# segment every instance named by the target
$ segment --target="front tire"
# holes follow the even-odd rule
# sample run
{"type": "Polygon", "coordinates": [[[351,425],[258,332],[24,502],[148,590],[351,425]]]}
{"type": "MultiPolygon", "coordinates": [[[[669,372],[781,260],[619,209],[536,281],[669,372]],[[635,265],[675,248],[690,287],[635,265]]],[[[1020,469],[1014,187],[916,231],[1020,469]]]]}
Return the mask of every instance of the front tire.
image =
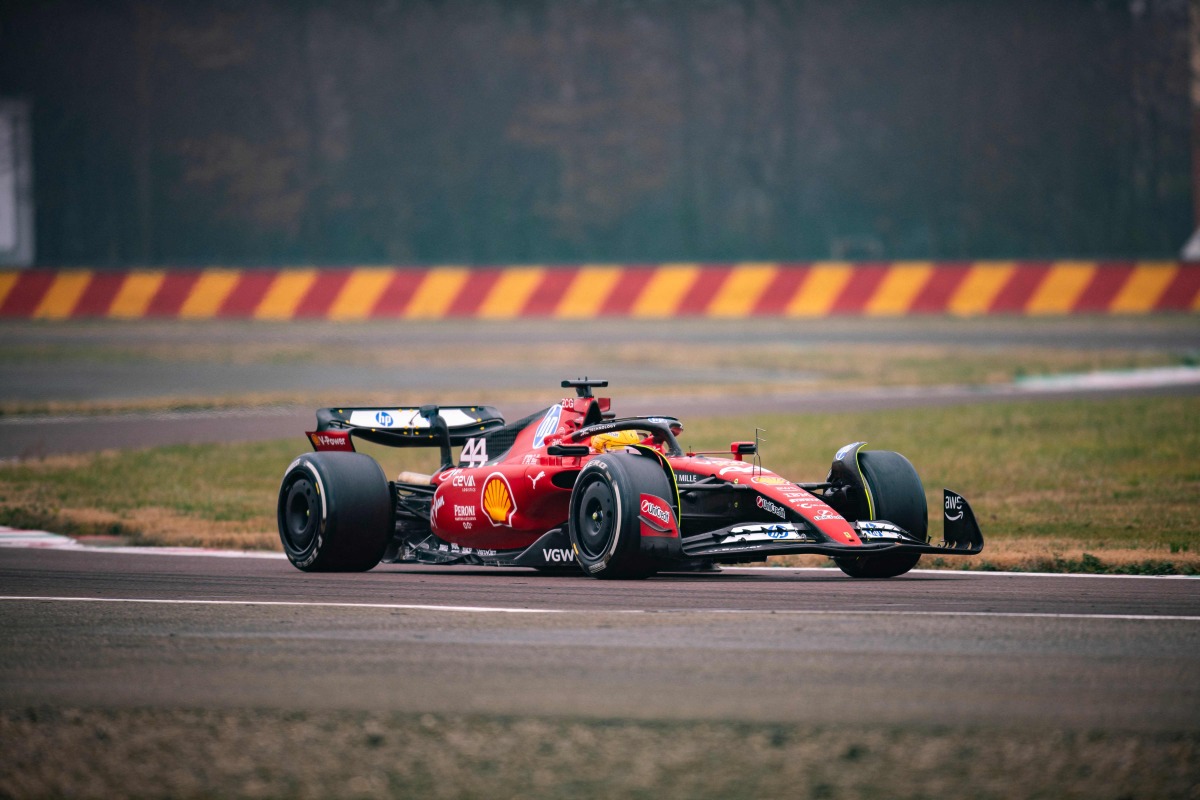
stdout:
{"type": "MultiPolygon", "coordinates": [[[[923,541],[927,539],[928,521],[928,509],[923,485],[914,467],[902,454],[888,451],[863,451],[858,453],[858,462],[873,502],[873,513],[868,519],[888,521],[903,528],[915,537],[923,541]]],[[[848,576],[856,578],[892,578],[908,572],[919,562],[921,554],[900,552],[866,556],[834,557],[835,564],[848,576]]]]}
{"type": "Polygon", "coordinates": [[[278,529],[285,554],[297,569],[314,572],[367,571],[379,563],[394,533],[392,490],[381,467],[374,459],[360,453],[318,452],[298,457],[287,469],[280,487],[277,506],[278,529]]]}
{"type": "Polygon", "coordinates": [[[578,563],[585,573],[599,579],[645,579],[659,570],[658,562],[642,553],[639,502],[641,492],[670,498],[670,483],[657,463],[641,456],[608,454],[596,457],[585,466],[575,483],[570,501],[569,534],[578,563]]]}

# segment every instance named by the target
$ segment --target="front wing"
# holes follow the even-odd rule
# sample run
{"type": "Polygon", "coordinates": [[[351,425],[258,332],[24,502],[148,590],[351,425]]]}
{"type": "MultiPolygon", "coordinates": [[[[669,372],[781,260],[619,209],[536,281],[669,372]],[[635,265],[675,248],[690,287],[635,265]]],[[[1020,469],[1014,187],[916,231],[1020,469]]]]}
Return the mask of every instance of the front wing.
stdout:
{"type": "Polygon", "coordinates": [[[901,552],[957,556],[977,555],[983,548],[983,537],[972,510],[964,497],[948,489],[944,489],[943,541],[937,545],[916,538],[898,526],[886,521],[860,521],[853,523],[861,543],[847,543],[839,542],[810,526],[797,522],[769,523],[738,523],[700,534],[684,537],[680,543],[684,557],[741,560],[756,560],[770,555],[815,554],[830,556],[857,556],[901,552]]]}

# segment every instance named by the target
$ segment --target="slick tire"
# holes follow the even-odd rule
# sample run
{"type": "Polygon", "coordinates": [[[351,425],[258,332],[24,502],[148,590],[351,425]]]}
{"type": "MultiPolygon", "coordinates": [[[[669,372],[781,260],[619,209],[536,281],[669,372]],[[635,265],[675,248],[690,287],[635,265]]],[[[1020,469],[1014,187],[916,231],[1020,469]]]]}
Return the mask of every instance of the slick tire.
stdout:
{"type": "Polygon", "coordinates": [[[360,453],[318,452],[299,456],[287,469],[280,487],[277,511],[279,533],[285,553],[293,565],[302,570],[313,572],[357,572],[369,570],[380,562],[394,533],[392,492],[382,468],[374,459],[360,453]]]}
{"type": "MultiPolygon", "coordinates": [[[[927,539],[928,521],[927,504],[923,485],[914,467],[902,454],[888,451],[863,451],[858,454],[859,465],[872,497],[874,513],[872,519],[890,521],[922,540],[927,539]]],[[[855,578],[892,578],[908,572],[919,562],[920,553],[893,553],[858,557],[835,557],[834,561],[845,574],[855,578]]]]}
{"type": "Polygon", "coordinates": [[[659,564],[641,552],[639,509],[640,494],[644,492],[670,497],[670,483],[659,465],[649,458],[627,454],[605,454],[589,461],[576,480],[570,500],[569,535],[578,562],[584,573],[600,579],[644,579],[658,572],[659,564]]]}

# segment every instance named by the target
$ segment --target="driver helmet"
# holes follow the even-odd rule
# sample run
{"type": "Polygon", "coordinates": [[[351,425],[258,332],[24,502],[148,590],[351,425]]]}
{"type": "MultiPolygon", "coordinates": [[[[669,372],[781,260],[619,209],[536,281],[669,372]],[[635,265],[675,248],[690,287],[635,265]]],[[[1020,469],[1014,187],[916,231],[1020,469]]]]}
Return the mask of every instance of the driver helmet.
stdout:
{"type": "Polygon", "coordinates": [[[625,430],[595,435],[591,438],[590,444],[593,449],[601,453],[624,449],[626,446],[640,443],[642,438],[635,430],[625,430]]]}

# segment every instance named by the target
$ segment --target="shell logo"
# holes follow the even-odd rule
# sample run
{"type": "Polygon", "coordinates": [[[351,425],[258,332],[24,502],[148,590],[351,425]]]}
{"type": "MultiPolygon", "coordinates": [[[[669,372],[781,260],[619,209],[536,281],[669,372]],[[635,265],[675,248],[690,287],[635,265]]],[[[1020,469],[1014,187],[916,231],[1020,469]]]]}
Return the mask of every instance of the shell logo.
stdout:
{"type": "Polygon", "coordinates": [[[791,482],[784,478],[772,475],[762,475],[751,479],[753,483],[764,485],[789,485],[791,482]]]}
{"type": "Polygon", "coordinates": [[[492,473],[484,482],[481,495],[481,506],[492,525],[498,527],[502,526],[511,527],[513,516],[517,509],[510,486],[506,478],[500,473],[492,473]]]}

